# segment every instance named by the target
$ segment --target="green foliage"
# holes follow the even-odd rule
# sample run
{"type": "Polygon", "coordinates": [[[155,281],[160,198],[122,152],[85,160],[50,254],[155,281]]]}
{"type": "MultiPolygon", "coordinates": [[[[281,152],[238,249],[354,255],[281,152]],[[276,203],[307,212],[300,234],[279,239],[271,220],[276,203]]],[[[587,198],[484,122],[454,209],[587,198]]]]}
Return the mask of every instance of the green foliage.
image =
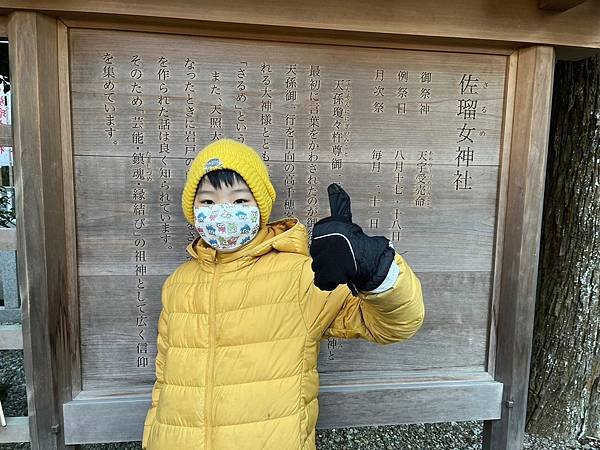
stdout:
{"type": "Polygon", "coordinates": [[[0,186],[0,227],[9,228],[16,226],[16,219],[15,215],[14,204],[11,204],[10,192],[3,186],[0,186]]]}

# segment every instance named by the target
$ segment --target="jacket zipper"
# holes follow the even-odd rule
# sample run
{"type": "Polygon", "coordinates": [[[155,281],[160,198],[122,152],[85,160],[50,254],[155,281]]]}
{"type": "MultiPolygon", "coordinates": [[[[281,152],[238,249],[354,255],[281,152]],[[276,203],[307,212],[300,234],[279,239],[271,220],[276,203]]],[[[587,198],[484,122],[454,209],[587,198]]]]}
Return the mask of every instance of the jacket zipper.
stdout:
{"type": "Polygon", "coordinates": [[[209,349],[205,387],[205,424],[206,428],[205,433],[205,449],[210,450],[212,446],[212,408],[213,394],[214,372],[215,342],[215,303],[219,271],[220,265],[217,261],[217,255],[215,251],[213,262],[215,264],[210,296],[209,301],[209,349]]]}

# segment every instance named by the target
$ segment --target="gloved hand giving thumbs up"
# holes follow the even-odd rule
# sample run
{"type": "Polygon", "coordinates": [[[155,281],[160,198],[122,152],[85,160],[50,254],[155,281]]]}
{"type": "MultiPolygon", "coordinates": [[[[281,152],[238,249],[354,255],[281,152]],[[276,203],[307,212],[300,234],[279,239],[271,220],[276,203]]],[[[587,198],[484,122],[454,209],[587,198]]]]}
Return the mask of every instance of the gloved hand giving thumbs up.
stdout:
{"type": "Polygon", "coordinates": [[[319,221],[314,225],[310,251],[313,260],[311,266],[315,276],[314,283],[319,289],[329,291],[334,289],[340,284],[347,284],[353,293],[357,296],[358,291],[367,291],[374,290],[383,282],[394,259],[395,253],[388,239],[382,236],[371,237],[366,235],[358,225],[352,222],[351,206],[350,197],[338,184],[332,183],[328,187],[331,216],[319,221]]]}

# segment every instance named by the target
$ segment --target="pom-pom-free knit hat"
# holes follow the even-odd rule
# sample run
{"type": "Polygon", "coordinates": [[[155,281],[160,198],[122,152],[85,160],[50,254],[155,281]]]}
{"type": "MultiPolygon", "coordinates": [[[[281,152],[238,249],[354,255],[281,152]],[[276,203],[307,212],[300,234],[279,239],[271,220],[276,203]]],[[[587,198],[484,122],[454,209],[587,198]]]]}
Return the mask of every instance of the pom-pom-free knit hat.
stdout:
{"type": "Polygon", "coordinates": [[[185,218],[190,224],[194,225],[194,212],[193,208],[196,191],[202,177],[209,172],[215,170],[229,169],[238,173],[246,182],[252,193],[260,211],[260,227],[264,226],[268,222],[276,196],[275,190],[270,180],[267,168],[258,153],[249,146],[232,139],[221,139],[211,143],[201,150],[195,158],[188,172],[182,195],[182,206],[185,218]]]}

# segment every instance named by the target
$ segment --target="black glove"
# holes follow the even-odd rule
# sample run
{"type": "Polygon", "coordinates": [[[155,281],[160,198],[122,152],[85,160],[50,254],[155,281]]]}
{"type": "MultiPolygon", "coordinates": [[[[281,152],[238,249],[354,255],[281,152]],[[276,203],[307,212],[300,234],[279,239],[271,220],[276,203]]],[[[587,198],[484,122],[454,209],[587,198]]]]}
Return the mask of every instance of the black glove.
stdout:
{"type": "Polygon", "coordinates": [[[331,216],[320,220],[314,225],[310,249],[310,253],[313,259],[311,267],[315,275],[314,283],[319,289],[329,291],[334,289],[340,284],[348,284],[353,294],[357,295],[359,291],[370,291],[378,287],[384,280],[395,257],[395,253],[388,239],[382,236],[368,237],[357,224],[352,223],[351,204],[348,194],[336,183],[331,183],[328,188],[331,216]]]}

